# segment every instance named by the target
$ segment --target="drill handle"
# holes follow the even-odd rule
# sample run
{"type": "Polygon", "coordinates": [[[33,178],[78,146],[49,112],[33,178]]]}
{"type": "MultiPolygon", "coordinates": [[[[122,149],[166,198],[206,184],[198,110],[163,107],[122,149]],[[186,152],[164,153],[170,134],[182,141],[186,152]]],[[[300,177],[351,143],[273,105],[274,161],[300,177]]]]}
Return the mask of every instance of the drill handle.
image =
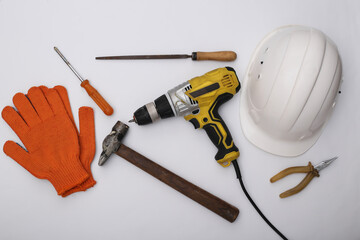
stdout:
{"type": "Polygon", "coordinates": [[[218,149],[215,159],[218,163],[224,167],[229,166],[232,161],[238,158],[239,154],[239,150],[238,149],[233,142],[231,134],[225,123],[221,117],[218,112],[218,108],[224,103],[230,99],[231,99],[233,95],[228,93],[226,93],[219,96],[209,110],[209,117],[211,118],[206,121],[203,127],[209,137],[213,143],[218,149]]]}

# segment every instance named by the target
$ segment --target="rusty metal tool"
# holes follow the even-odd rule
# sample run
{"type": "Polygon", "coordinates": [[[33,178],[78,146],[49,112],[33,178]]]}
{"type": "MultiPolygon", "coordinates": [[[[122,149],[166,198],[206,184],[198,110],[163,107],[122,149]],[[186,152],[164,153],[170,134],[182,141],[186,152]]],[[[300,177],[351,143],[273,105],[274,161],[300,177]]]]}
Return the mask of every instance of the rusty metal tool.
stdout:
{"type": "Polygon", "coordinates": [[[59,50],[56,46],[54,49],[63,60],[77,77],[81,82],[81,87],[83,87],[89,95],[101,109],[105,114],[109,116],[113,114],[113,109],[105,99],[100,94],[89,82],[89,80],[84,80],[81,76],[74,68],[70,63],[59,50]]]}
{"type": "Polygon", "coordinates": [[[188,197],[212,211],[230,222],[234,222],[239,213],[238,209],[232,205],[206,191],[191,183],[177,175],[154,162],[121,143],[124,136],[125,136],[129,128],[126,124],[118,121],[112,129],[109,135],[107,135],[103,142],[103,149],[99,161],[99,166],[103,165],[112,154],[115,153],[144,171],[171,187],[188,197]]]}
{"type": "Polygon", "coordinates": [[[154,59],[178,59],[191,58],[192,60],[199,61],[204,60],[225,61],[234,61],[237,57],[236,53],[232,51],[228,51],[206,52],[201,52],[197,51],[199,52],[192,52],[192,54],[177,54],[155,55],[134,55],[116,56],[112,56],[96,57],[97,60],[133,60],[154,59]]]}
{"type": "Polygon", "coordinates": [[[305,188],[315,176],[319,178],[319,171],[320,171],[330,165],[333,161],[337,159],[339,157],[335,157],[330,159],[323,161],[318,164],[314,166],[313,166],[310,161],[307,166],[300,166],[287,168],[283,170],[271,178],[270,181],[272,183],[277,181],[293,173],[307,173],[306,177],[296,186],[295,187],[284,192],[280,194],[280,198],[285,198],[293,195],[299,192],[305,188]]]}

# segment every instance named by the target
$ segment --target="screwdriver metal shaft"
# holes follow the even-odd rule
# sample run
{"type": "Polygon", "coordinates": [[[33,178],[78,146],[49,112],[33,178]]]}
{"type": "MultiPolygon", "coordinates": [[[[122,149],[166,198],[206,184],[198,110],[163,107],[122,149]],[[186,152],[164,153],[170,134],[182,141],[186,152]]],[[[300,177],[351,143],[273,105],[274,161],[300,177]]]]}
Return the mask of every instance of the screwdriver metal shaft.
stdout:
{"type": "Polygon", "coordinates": [[[81,76],[70,63],[60,51],[57,47],[54,47],[54,49],[63,60],[68,66],[81,82],[85,81],[84,80],[81,76]]]}

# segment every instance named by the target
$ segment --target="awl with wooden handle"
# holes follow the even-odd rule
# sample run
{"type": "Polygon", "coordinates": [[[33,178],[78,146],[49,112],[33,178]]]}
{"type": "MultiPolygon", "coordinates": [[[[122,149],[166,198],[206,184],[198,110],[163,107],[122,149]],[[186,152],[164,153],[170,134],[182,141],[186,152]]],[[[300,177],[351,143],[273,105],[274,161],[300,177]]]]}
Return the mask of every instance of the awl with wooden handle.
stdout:
{"type": "Polygon", "coordinates": [[[89,82],[89,80],[84,80],[81,76],[73,67],[70,63],[63,55],[56,46],[54,49],[63,60],[69,67],[81,82],[81,87],[83,87],[89,95],[101,109],[105,114],[109,116],[113,114],[113,109],[109,104],[101,95],[89,82]]]}
{"type": "Polygon", "coordinates": [[[225,61],[234,61],[237,57],[236,53],[232,51],[218,51],[216,52],[193,52],[191,55],[187,54],[172,54],[174,55],[169,54],[165,55],[136,55],[116,56],[112,56],[96,57],[97,60],[132,60],[153,59],[179,59],[190,58],[193,60],[200,61],[204,60],[225,61]]]}

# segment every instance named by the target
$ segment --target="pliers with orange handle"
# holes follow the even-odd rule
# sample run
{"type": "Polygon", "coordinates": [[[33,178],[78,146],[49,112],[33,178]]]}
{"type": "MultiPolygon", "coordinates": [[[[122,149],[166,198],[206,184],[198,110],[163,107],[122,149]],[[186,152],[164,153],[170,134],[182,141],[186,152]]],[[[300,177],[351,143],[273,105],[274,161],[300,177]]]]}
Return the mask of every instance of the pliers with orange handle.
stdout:
{"type": "Polygon", "coordinates": [[[283,170],[271,178],[270,181],[272,183],[289,175],[293,173],[307,173],[306,177],[296,186],[295,187],[284,192],[280,194],[280,198],[285,198],[295,194],[299,192],[305,188],[315,176],[319,178],[319,171],[320,171],[330,165],[333,161],[337,159],[339,157],[335,157],[330,159],[323,161],[318,164],[314,166],[313,166],[310,161],[307,166],[300,166],[287,168],[283,170]]]}

